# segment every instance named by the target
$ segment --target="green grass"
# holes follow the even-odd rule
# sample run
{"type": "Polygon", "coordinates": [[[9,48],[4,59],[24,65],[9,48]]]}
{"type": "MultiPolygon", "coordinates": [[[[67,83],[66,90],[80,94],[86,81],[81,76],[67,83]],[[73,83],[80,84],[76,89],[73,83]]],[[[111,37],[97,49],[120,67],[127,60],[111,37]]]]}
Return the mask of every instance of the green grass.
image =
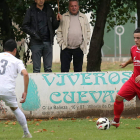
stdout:
{"type": "MultiPolygon", "coordinates": [[[[51,120],[39,122],[29,121],[28,122],[29,129],[33,137],[33,140],[81,140],[139,140],[140,138],[140,130],[135,128],[139,126],[140,126],[140,119],[121,119],[121,123],[120,127],[116,129],[116,128],[112,126],[109,130],[98,130],[96,127],[96,122],[93,122],[92,119],[78,119],[74,120],[68,119],[64,119],[60,121],[58,120],[51,120]],[[35,132],[41,130],[44,129],[48,130],[47,131],[41,132],[35,132]],[[38,124],[40,125],[35,125],[38,124]]],[[[21,139],[22,134],[23,136],[22,130],[18,123],[16,123],[16,125],[8,124],[9,125],[5,124],[4,125],[5,121],[1,121],[0,124],[0,139],[4,140],[8,140],[15,139],[13,140],[21,139]]]]}
{"type": "MultiPolygon", "coordinates": [[[[133,65],[132,64],[127,66],[126,68],[120,68],[119,64],[122,62],[102,62],[101,65],[101,71],[130,71],[131,70],[132,72],[133,68],[133,65]]],[[[59,63],[53,63],[52,66],[52,71],[55,72],[61,72],[60,68],[61,66],[61,64],[59,63]]],[[[33,66],[31,63],[27,65],[27,71],[30,73],[34,72],[33,71],[33,66]]],[[[86,68],[87,64],[85,62],[83,65],[83,72],[86,72],[86,68]]],[[[71,63],[70,72],[73,72],[73,66],[71,63]]],[[[43,68],[43,64],[41,67],[41,72],[44,72],[43,68]]]]}

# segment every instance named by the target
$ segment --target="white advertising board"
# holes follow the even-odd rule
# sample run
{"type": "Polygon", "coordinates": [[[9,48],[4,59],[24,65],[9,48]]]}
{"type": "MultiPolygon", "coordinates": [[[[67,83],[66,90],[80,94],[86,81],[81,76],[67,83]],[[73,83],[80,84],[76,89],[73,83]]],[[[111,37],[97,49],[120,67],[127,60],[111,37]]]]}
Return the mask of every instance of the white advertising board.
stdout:
{"type": "MultiPolygon", "coordinates": [[[[19,75],[16,81],[16,93],[18,102],[19,106],[26,116],[39,117],[43,118],[53,116],[57,117],[62,116],[67,116],[67,114],[73,114],[79,111],[83,111],[90,110],[92,111],[97,110],[113,110],[113,106],[115,99],[117,93],[121,87],[129,78],[133,73],[130,71],[122,71],[118,72],[112,71],[114,72],[93,72],[71,73],[47,73],[29,74],[29,78],[30,78],[29,82],[28,93],[27,98],[25,103],[21,104],[19,102],[20,101],[24,86],[23,85],[23,77],[19,75]]],[[[1,101],[0,106],[1,108],[0,113],[0,117],[13,116],[13,115],[9,108],[1,101]]],[[[136,98],[135,98],[129,102],[125,101],[124,109],[131,108],[136,108],[136,98]]]]}

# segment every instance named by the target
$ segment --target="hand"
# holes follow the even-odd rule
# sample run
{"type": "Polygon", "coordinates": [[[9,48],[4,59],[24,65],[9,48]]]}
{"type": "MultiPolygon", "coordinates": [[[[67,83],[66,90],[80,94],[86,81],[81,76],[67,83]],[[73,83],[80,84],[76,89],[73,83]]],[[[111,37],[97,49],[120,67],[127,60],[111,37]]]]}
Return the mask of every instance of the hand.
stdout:
{"type": "Polygon", "coordinates": [[[57,20],[61,20],[62,18],[62,16],[59,12],[57,15],[57,20]]]}
{"type": "Polygon", "coordinates": [[[140,75],[139,75],[135,78],[135,82],[140,84],[140,75]]]}
{"type": "Polygon", "coordinates": [[[120,66],[122,68],[126,67],[126,63],[121,63],[120,66]]]}
{"type": "Polygon", "coordinates": [[[25,91],[22,95],[22,99],[21,99],[20,103],[24,103],[25,102],[27,93],[25,91]]]}

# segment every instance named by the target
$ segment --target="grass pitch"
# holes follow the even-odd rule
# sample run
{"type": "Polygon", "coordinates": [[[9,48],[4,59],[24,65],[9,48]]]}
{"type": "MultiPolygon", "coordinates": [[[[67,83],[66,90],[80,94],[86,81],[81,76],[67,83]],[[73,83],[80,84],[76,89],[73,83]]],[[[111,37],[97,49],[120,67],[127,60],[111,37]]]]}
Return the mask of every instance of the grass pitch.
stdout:
{"type": "MultiPolygon", "coordinates": [[[[116,129],[115,127],[111,126],[110,129],[106,130],[98,130],[96,127],[96,122],[97,118],[79,119],[64,119],[60,118],[58,119],[48,120],[44,120],[36,119],[28,122],[29,129],[33,137],[32,139],[35,140],[139,140],[140,138],[140,129],[136,129],[136,127],[140,127],[140,119],[130,118],[132,119],[121,119],[121,123],[120,127],[116,129]]],[[[18,123],[14,121],[1,121],[0,124],[0,139],[5,140],[20,140],[23,134],[22,129],[18,123]]]]}
{"type": "MultiPolygon", "coordinates": [[[[132,71],[133,69],[133,64],[131,64],[124,68],[120,68],[120,66],[118,66],[122,63],[120,62],[102,62],[101,65],[101,71],[132,71]]],[[[61,69],[61,64],[59,63],[53,63],[52,66],[52,71],[55,72],[61,72],[60,67],[61,69]]],[[[32,63],[28,63],[27,67],[27,71],[30,73],[34,72],[33,71],[33,67],[32,63]]],[[[86,70],[87,64],[85,63],[83,63],[82,71],[85,72],[86,72],[86,70]]],[[[70,71],[71,72],[73,72],[73,65],[71,62],[70,71]]],[[[41,66],[41,72],[44,72],[43,67],[43,63],[41,66]]]]}

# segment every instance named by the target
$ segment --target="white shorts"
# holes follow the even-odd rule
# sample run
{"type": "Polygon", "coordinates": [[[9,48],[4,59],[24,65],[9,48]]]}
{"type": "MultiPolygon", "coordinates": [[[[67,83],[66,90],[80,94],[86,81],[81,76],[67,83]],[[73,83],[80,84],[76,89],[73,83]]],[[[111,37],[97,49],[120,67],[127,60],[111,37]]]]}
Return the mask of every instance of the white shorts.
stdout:
{"type": "Polygon", "coordinates": [[[10,107],[18,107],[18,105],[16,95],[7,96],[3,95],[0,95],[0,100],[4,101],[6,103],[4,104],[10,107]]]}

